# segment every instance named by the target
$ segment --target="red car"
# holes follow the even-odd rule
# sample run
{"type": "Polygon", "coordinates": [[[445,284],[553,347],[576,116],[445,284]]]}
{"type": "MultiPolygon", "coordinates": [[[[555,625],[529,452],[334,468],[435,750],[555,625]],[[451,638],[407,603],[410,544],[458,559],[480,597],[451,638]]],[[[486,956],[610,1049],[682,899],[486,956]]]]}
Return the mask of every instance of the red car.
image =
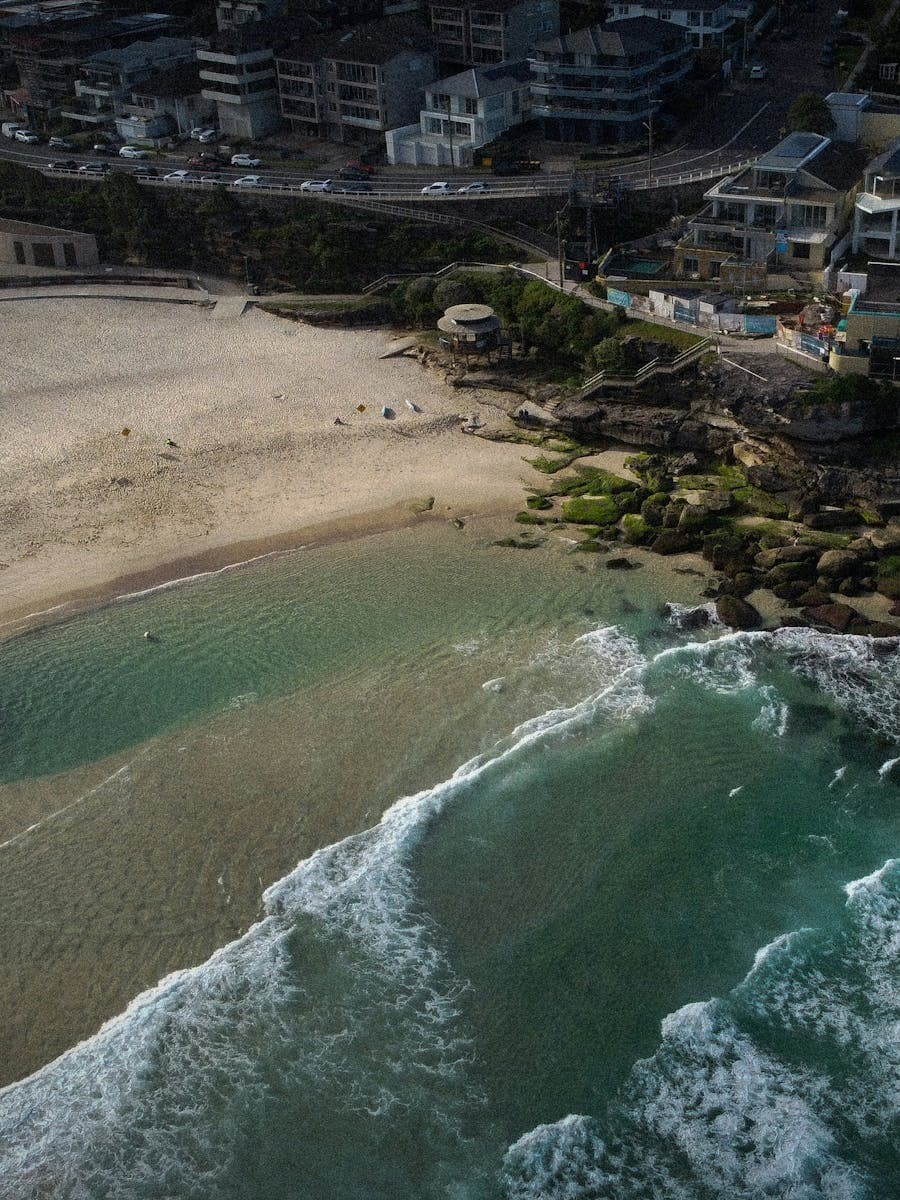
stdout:
{"type": "Polygon", "coordinates": [[[353,160],[346,163],[344,170],[351,170],[359,172],[367,177],[371,176],[374,172],[374,168],[370,165],[357,160],[353,160]]]}

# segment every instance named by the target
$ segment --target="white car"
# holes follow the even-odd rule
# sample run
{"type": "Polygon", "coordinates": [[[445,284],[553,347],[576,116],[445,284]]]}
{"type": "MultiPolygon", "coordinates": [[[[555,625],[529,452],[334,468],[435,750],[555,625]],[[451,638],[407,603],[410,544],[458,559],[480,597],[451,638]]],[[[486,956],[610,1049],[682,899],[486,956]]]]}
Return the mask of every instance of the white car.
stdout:
{"type": "Polygon", "coordinates": [[[190,130],[189,137],[193,140],[200,140],[204,135],[216,132],[214,128],[205,126],[203,127],[195,127],[190,130]]]}
{"type": "Polygon", "coordinates": [[[123,145],[118,152],[120,157],[131,159],[145,159],[149,158],[149,151],[130,145],[123,145]]]}
{"type": "Polygon", "coordinates": [[[261,160],[245,153],[238,153],[231,156],[230,162],[232,166],[238,167],[257,168],[262,165],[261,160]]]}
{"type": "Polygon", "coordinates": [[[765,80],[768,75],[768,68],[760,63],[751,67],[749,78],[752,80],[765,80]]]}
{"type": "Polygon", "coordinates": [[[14,134],[15,140],[29,144],[36,144],[40,142],[39,136],[32,131],[25,129],[17,129],[14,134]]]}
{"type": "Polygon", "coordinates": [[[448,195],[453,194],[453,189],[449,183],[445,182],[434,182],[422,188],[421,195],[448,195]]]}
{"type": "Polygon", "coordinates": [[[256,187],[263,186],[264,182],[263,177],[259,175],[251,174],[236,178],[232,182],[232,186],[237,187],[256,187]]]}
{"type": "Polygon", "coordinates": [[[188,182],[197,180],[197,176],[194,172],[184,169],[180,169],[166,174],[162,177],[164,182],[188,182]]]}
{"type": "Polygon", "coordinates": [[[198,136],[197,140],[202,144],[209,144],[217,141],[219,137],[218,131],[214,129],[206,129],[198,136]]]}
{"type": "Polygon", "coordinates": [[[219,174],[205,174],[200,177],[200,183],[210,183],[221,184],[225,182],[219,174]]]}
{"type": "Polygon", "coordinates": [[[300,190],[304,192],[332,192],[334,184],[330,178],[323,180],[307,180],[301,183],[300,190]]]}
{"type": "Polygon", "coordinates": [[[491,191],[490,185],[483,181],[475,181],[462,186],[458,190],[458,194],[464,194],[485,193],[491,191]]]}

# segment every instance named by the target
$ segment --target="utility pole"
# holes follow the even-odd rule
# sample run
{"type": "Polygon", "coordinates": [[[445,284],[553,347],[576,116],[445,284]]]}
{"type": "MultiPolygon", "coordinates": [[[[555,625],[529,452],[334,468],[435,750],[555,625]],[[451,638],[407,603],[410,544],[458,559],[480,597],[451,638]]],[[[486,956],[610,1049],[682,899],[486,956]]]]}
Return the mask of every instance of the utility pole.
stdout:
{"type": "Polygon", "coordinates": [[[648,182],[652,182],[653,154],[653,119],[652,96],[651,87],[648,82],[648,182]]]}
{"type": "Polygon", "coordinates": [[[564,287],[564,271],[562,245],[560,227],[560,211],[556,211],[557,252],[559,276],[559,284],[561,291],[564,287]]]}

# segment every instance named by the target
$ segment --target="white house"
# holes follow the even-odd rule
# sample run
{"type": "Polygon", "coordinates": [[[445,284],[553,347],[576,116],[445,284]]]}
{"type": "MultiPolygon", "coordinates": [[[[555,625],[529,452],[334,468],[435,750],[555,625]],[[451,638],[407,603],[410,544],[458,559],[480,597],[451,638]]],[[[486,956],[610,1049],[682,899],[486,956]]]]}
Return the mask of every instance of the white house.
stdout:
{"type": "Polygon", "coordinates": [[[387,156],[391,164],[403,163],[415,165],[471,165],[474,150],[490,142],[509,128],[527,119],[530,113],[529,65],[523,60],[467,70],[429,85],[425,93],[425,103],[420,112],[419,123],[389,130],[386,134],[387,156]]]}
{"type": "Polygon", "coordinates": [[[662,5],[645,0],[611,3],[607,23],[638,17],[649,17],[669,22],[683,27],[688,31],[690,44],[697,49],[711,48],[721,50],[728,39],[727,35],[736,23],[729,0],[685,0],[676,4],[662,5]]]}

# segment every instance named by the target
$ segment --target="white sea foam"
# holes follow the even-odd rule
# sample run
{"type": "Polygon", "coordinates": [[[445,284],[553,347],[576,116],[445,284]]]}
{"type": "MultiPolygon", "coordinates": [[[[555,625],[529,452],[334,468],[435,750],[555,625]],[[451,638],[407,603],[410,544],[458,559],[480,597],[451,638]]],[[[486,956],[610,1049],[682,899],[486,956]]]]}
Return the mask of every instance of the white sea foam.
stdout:
{"type": "Polygon", "coordinates": [[[836,785],[844,779],[847,769],[846,765],[837,768],[829,785],[829,789],[833,789],[836,785]]]}
{"type": "Polygon", "coordinates": [[[881,779],[886,779],[890,774],[894,767],[900,764],[900,755],[887,760],[879,767],[878,774],[881,779]]]}
{"type": "Polygon", "coordinates": [[[740,793],[743,789],[743,785],[738,785],[730,790],[728,794],[728,798],[732,798],[740,793]]]}

